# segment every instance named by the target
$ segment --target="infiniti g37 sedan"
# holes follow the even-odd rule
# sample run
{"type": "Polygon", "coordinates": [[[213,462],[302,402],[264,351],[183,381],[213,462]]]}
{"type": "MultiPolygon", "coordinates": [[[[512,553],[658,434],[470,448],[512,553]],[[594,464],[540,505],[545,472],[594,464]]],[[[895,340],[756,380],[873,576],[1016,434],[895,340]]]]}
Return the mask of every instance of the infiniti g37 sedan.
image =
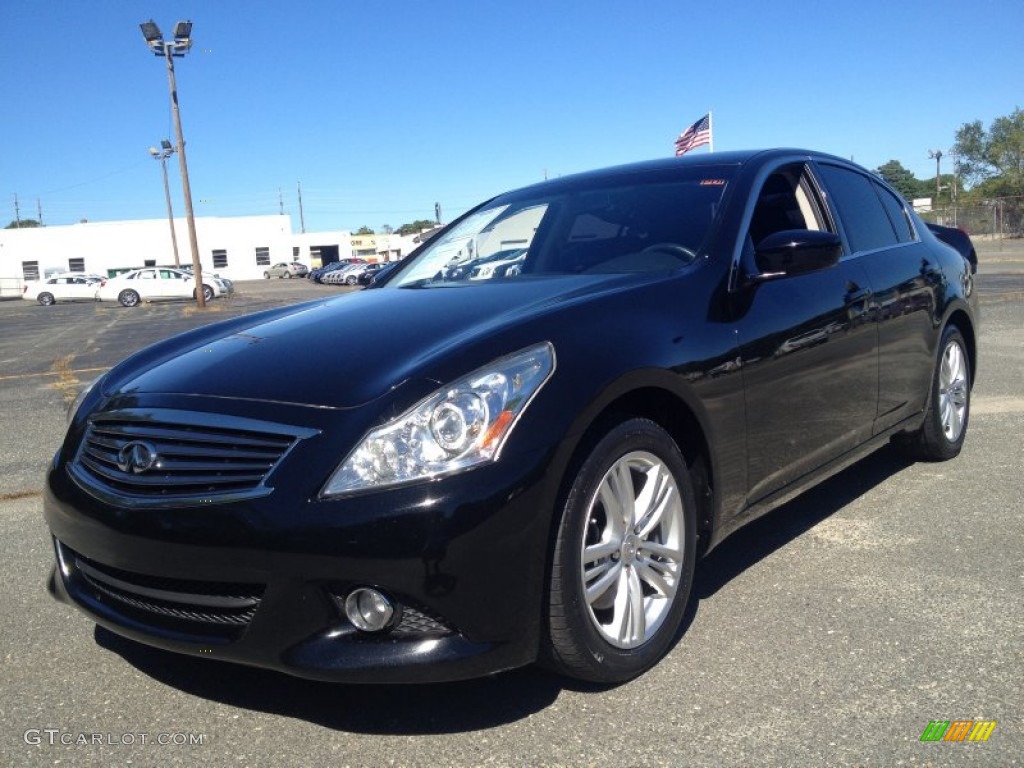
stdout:
{"type": "Polygon", "coordinates": [[[538,661],[567,676],[606,683],[628,680],[653,666],[676,641],[698,559],[736,528],[893,440],[922,460],[950,460],[964,443],[977,355],[978,314],[970,263],[940,242],[883,180],[842,159],[795,149],[682,157],[565,177],[495,197],[469,212],[365,291],[227,320],[163,341],[124,360],[81,394],[48,474],[44,507],[56,555],[50,590],[113,632],[165,649],[334,681],[435,681],[473,677],[538,661]],[[448,264],[521,249],[518,266],[491,279],[449,278],[448,264]],[[346,350],[324,355],[343,329],[346,350]]]}

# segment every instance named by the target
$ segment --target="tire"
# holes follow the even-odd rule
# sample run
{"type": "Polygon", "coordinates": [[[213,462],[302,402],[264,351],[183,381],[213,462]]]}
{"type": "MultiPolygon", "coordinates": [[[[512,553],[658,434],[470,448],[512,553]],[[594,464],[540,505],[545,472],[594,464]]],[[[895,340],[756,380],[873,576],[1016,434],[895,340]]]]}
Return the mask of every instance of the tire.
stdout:
{"type": "Polygon", "coordinates": [[[204,301],[208,302],[212,301],[215,295],[212,287],[204,283],[203,287],[203,291],[204,301]]]}
{"type": "Polygon", "coordinates": [[[40,305],[47,306],[53,305],[55,302],[55,298],[52,293],[46,292],[42,292],[37,296],[37,300],[40,305]]]}
{"type": "Polygon", "coordinates": [[[957,326],[949,325],[943,331],[924,420],[920,429],[908,436],[904,443],[913,459],[927,461],[944,461],[956,457],[960,452],[967,432],[970,410],[971,371],[966,344],[957,326]]]}
{"type": "Polygon", "coordinates": [[[126,289],[121,291],[118,297],[118,302],[125,307],[132,307],[137,306],[140,302],[140,297],[138,293],[131,289],[126,289]]]}
{"type": "Polygon", "coordinates": [[[290,272],[286,271],[287,272],[283,273],[282,278],[287,279],[291,279],[292,276],[290,272]]]}
{"type": "Polygon", "coordinates": [[[265,280],[266,279],[270,279],[270,273],[265,271],[263,274],[265,280]]]}
{"type": "Polygon", "coordinates": [[[565,675],[594,683],[620,683],[642,674],[662,658],[676,639],[692,586],[695,558],[696,506],[692,479],[676,442],[660,427],[647,419],[631,419],[618,424],[600,439],[580,466],[564,503],[555,543],[548,597],[546,648],[542,648],[542,663],[565,675]],[[612,513],[622,505],[627,509],[628,525],[612,513]]]}
{"type": "Polygon", "coordinates": [[[345,283],[350,286],[354,286],[358,283],[358,279],[355,275],[350,275],[345,277],[345,283]]]}

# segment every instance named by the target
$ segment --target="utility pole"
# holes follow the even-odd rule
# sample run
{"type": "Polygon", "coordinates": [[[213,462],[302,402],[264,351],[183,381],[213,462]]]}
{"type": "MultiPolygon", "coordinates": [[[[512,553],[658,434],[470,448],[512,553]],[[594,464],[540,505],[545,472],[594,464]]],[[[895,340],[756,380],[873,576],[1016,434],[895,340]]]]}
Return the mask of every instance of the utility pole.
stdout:
{"type": "Polygon", "coordinates": [[[298,195],[298,199],[300,215],[300,223],[301,233],[305,233],[304,215],[302,199],[301,188],[301,182],[297,182],[298,195]]]}
{"type": "Polygon", "coordinates": [[[16,222],[16,228],[20,229],[20,214],[19,203],[17,193],[14,193],[14,204],[16,216],[15,220],[16,222]]]}
{"type": "Polygon", "coordinates": [[[284,215],[283,198],[282,192],[279,186],[279,211],[280,215],[284,215]]]}

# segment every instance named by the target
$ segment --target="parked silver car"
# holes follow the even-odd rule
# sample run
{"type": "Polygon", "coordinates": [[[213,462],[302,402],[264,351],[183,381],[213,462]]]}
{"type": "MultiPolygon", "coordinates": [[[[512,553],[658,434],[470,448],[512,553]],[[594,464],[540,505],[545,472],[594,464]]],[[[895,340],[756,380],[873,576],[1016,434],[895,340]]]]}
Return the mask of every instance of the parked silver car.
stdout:
{"type": "Polygon", "coordinates": [[[289,279],[295,277],[305,277],[309,271],[307,266],[298,262],[281,262],[267,268],[264,272],[264,278],[267,279],[273,277],[289,279]]]}

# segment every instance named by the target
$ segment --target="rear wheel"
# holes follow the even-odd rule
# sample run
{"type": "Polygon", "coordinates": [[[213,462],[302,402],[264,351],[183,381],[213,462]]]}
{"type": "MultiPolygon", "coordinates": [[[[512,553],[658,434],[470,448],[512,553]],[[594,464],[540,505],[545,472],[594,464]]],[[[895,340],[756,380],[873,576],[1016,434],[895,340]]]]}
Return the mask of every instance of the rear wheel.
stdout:
{"type": "Polygon", "coordinates": [[[930,397],[923,423],[919,430],[909,436],[905,442],[914,458],[927,461],[939,461],[951,459],[959,454],[965,438],[969,420],[971,375],[969,359],[962,334],[956,326],[951,325],[946,327],[941,338],[940,351],[933,377],[930,397]]]}
{"type": "Polygon", "coordinates": [[[672,438],[660,427],[647,419],[631,419],[616,426],[597,442],[581,466],[565,501],[556,541],[549,592],[547,664],[570,677],[601,683],[624,682],[648,670],[668,651],[680,626],[691,588],[695,561],[695,502],[692,482],[684,458],[672,438]]]}
{"type": "Polygon", "coordinates": [[[133,307],[139,304],[140,300],[139,294],[135,291],[131,289],[126,289],[121,291],[118,296],[118,300],[121,305],[127,307],[133,307]]]}
{"type": "Polygon", "coordinates": [[[38,295],[37,300],[40,305],[47,306],[53,305],[55,302],[55,298],[52,293],[44,292],[38,295]]]}
{"type": "MultiPolygon", "coordinates": [[[[212,287],[208,285],[204,284],[203,287],[203,295],[206,302],[212,301],[214,297],[214,291],[212,287]]],[[[194,293],[194,299],[195,297],[195,291],[194,293]]]]}

